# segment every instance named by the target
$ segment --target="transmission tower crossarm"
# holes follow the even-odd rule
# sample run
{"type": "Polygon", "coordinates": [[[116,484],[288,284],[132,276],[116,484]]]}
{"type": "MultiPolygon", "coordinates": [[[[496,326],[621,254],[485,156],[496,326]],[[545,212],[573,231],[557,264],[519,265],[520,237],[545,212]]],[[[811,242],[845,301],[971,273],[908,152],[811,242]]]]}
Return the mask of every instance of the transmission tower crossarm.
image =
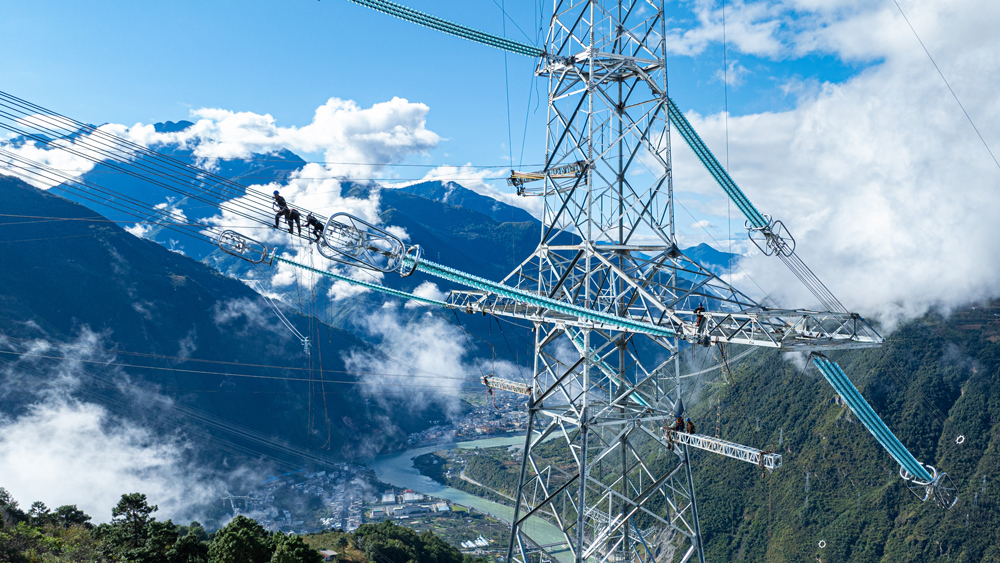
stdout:
{"type": "Polygon", "coordinates": [[[770,452],[713,437],[671,430],[665,430],[669,440],[676,444],[681,444],[753,464],[770,470],[779,469],[782,465],[782,457],[779,453],[770,452]]]}
{"type": "Polygon", "coordinates": [[[541,180],[543,180],[547,177],[551,179],[574,178],[579,177],[587,168],[586,162],[582,161],[578,161],[573,163],[550,168],[549,169],[535,172],[521,172],[512,170],[510,176],[507,180],[508,185],[518,187],[518,195],[527,195],[523,187],[525,183],[541,180]]]}
{"type": "Polygon", "coordinates": [[[510,392],[521,395],[527,396],[531,396],[532,390],[530,385],[493,376],[487,376],[483,378],[483,384],[491,389],[497,389],[510,392]]]}
{"type": "MultiPolygon", "coordinates": [[[[881,337],[866,330],[867,324],[855,314],[847,313],[783,309],[773,310],[762,309],[732,312],[704,312],[705,326],[700,331],[693,312],[670,309],[664,311],[665,320],[658,320],[661,326],[689,342],[703,342],[706,337],[709,344],[723,343],[793,350],[830,350],[878,347],[884,342],[881,337]],[[693,319],[683,321],[682,316],[693,319]]],[[[623,330],[621,325],[600,319],[596,322],[573,314],[562,314],[549,308],[534,306],[517,296],[505,296],[489,291],[454,290],[448,295],[448,302],[451,307],[469,312],[481,312],[535,322],[555,322],[575,327],[615,331],[623,330]]],[[[643,324],[643,330],[623,329],[627,331],[657,336],[644,327],[651,322],[647,313],[643,318],[629,320],[643,324]]]]}
{"type": "MultiPolygon", "coordinates": [[[[708,311],[701,313],[704,323],[699,332],[712,343],[738,344],[777,348],[788,350],[849,349],[877,347],[882,345],[884,341],[879,335],[869,332],[867,323],[856,314],[843,312],[758,308],[760,309],[735,312],[719,311],[708,311]]],[[[685,327],[685,333],[690,334],[692,329],[689,322],[685,327]]]]}
{"type": "MultiPolygon", "coordinates": [[[[228,230],[217,244],[228,252],[256,263],[260,262],[259,256],[270,256],[268,260],[304,269],[314,273],[398,297],[469,312],[481,312],[538,322],[553,322],[566,326],[615,332],[629,332],[649,335],[657,339],[678,337],[689,342],[707,344],[728,343],[795,350],[844,349],[872,347],[882,345],[882,337],[865,330],[869,326],[855,314],[848,313],[760,308],[735,312],[702,311],[700,321],[686,321],[683,317],[694,319],[696,313],[663,307],[656,296],[647,291],[636,281],[628,281],[643,298],[656,304],[663,314],[654,324],[648,310],[639,318],[591,309],[485,279],[405,254],[398,257],[398,264],[478,289],[471,291],[451,291],[447,301],[435,300],[307,266],[279,256],[273,250],[251,240],[233,242],[232,238],[243,236],[228,230]],[[253,256],[244,256],[236,251],[242,248],[251,248],[253,256]]],[[[621,277],[628,275],[602,256],[600,261],[621,277]]]]}
{"type": "MultiPolygon", "coordinates": [[[[569,320],[575,317],[590,329],[599,324],[614,330],[642,333],[654,336],[672,338],[678,335],[672,327],[662,327],[645,320],[639,320],[594,310],[570,303],[492,281],[426,260],[417,261],[405,255],[402,259],[403,264],[413,264],[416,270],[480,290],[484,297],[494,296],[508,299],[516,303],[527,312],[533,311],[537,315],[552,311],[566,315],[569,320]]],[[[551,319],[540,316],[539,321],[551,319]]]]}

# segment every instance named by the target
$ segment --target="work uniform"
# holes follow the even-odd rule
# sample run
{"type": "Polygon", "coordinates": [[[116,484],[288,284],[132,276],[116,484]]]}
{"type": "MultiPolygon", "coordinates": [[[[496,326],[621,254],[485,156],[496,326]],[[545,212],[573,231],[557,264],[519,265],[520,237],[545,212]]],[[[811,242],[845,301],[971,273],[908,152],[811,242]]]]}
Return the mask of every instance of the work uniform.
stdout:
{"type": "Polygon", "coordinates": [[[298,234],[300,237],[302,233],[301,226],[301,217],[300,212],[294,209],[287,210],[286,219],[287,224],[288,222],[288,231],[291,235],[293,232],[293,222],[298,230],[298,234]]]}
{"type": "Polygon", "coordinates": [[[705,322],[706,318],[704,314],[706,310],[703,305],[700,304],[694,311],[697,317],[697,330],[699,343],[706,347],[710,345],[710,340],[707,333],[708,329],[708,324],[705,322]]]}
{"type": "Polygon", "coordinates": [[[315,238],[316,242],[318,242],[323,233],[324,227],[323,223],[310,214],[307,218],[307,226],[312,229],[312,234],[315,238]]]}
{"type": "Polygon", "coordinates": [[[274,194],[273,198],[278,207],[275,217],[275,229],[279,228],[279,222],[280,218],[285,217],[287,223],[288,219],[289,209],[286,200],[279,194],[274,194]]]}

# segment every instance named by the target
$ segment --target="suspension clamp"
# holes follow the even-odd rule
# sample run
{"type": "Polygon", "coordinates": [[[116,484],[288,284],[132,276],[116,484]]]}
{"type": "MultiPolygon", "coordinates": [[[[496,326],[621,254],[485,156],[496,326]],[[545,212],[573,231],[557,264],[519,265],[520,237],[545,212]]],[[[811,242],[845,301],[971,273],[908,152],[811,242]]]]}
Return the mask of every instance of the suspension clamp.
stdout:
{"type": "Polygon", "coordinates": [[[777,255],[790,256],[794,251],[796,244],[795,240],[781,221],[774,220],[768,215],[763,215],[768,223],[762,227],[754,227],[746,220],[745,225],[749,232],[749,238],[762,253],[767,256],[777,255]]]}
{"type": "Polygon", "coordinates": [[[262,243],[233,230],[225,230],[216,238],[216,244],[223,252],[254,264],[260,264],[266,262],[272,264],[278,248],[269,249],[262,243]]]}
{"type": "Polygon", "coordinates": [[[415,272],[422,256],[422,250],[418,245],[406,246],[398,236],[347,213],[336,213],[329,218],[324,227],[322,238],[317,245],[318,252],[326,258],[343,264],[386,273],[396,271],[404,278],[415,272]]]}

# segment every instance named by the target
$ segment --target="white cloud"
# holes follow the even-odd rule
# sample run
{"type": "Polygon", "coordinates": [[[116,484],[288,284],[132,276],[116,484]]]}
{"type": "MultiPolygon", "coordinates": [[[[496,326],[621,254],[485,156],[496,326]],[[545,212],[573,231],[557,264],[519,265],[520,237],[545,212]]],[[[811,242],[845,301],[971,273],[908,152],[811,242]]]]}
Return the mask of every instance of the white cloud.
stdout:
{"type": "Polygon", "coordinates": [[[731,89],[735,90],[745,83],[745,77],[751,72],[744,67],[737,60],[733,60],[728,63],[727,71],[717,70],[714,75],[719,81],[728,83],[731,89]]]}
{"type": "MultiPolygon", "coordinates": [[[[725,36],[728,43],[741,52],[763,56],[777,56],[783,49],[782,37],[786,32],[785,6],[780,2],[745,2],[738,0],[727,3],[725,17],[725,36]]],[[[702,53],[711,43],[721,43],[723,39],[723,20],[722,5],[711,0],[697,0],[691,3],[697,25],[675,25],[667,29],[667,47],[673,54],[692,56],[702,53]]]]}
{"type": "Polygon", "coordinates": [[[0,342],[4,348],[24,354],[3,367],[3,394],[18,393],[20,398],[32,396],[36,399],[17,415],[0,416],[0,481],[23,506],[39,499],[51,507],[74,503],[99,522],[108,521],[111,509],[123,493],[138,492],[147,493],[150,503],[159,505],[163,518],[192,516],[193,507],[214,499],[225,485],[194,464],[191,445],[177,435],[165,435],[138,422],[111,414],[102,406],[73,398],[72,394],[85,379],[99,377],[102,382],[117,387],[123,394],[148,406],[170,406],[169,399],[134,387],[119,369],[111,366],[94,367],[94,362],[115,362],[115,357],[100,350],[104,345],[101,335],[85,330],[78,339],[66,345],[38,341],[26,343],[0,342]],[[56,361],[31,355],[58,356],[56,361]]]}
{"type": "Polygon", "coordinates": [[[279,330],[279,326],[271,320],[272,316],[259,302],[246,298],[240,298],[216,302],[213,309],[213,321],[220,326],[244,323],[249,327],[262,328],[270,330],[279,330]]]}
{"type": "MultiPolygon", "coordinates": [[[[428,281],[426,281],[417,286],[412,293],[417,296],[440,301],[444,301],[447,297],[447,295],[439,289],[436,283],[428,281]]],[[[415,301],[407,301],[404,306],[407,308],[416,308],[421,305],[415,301]]]]}
{"type": "MultiPolygon", "coordinates": [[[[884,57],[884,61],[842,84],[823,84],[817,91],[800,96],[794,110],[729,118],[729,153],[733,177],[760,210],[784,221],[798,241],[798,252],[850,310],[879,315],[887,322],[924,313],[931,306],[953,307],[968,301],[997,295],[1000,278],[1000,224],[1000,172],[891,3],[872,10],[852,12],[838,25],[821,29],[822,43],[846,56],[884,57]],[[852,25],[873,33],[866,41],[852,25]]],[[[978,9],[953,10],[944,2],[907,6],[911,19],[988,140],[997,149],[1000,141],[989,125],[1000,120],[1000,102],[992,85],[1000,79],[1000,37],[994,33],[1000,5],[980,2],[978,9]]],[[[783,293],[783,305],[808,306],[813,300],[776,260],[756,256],[742,264],[765,290],[783,293]]],[[[722,194],[686,146],[675,150],[675,189],[705,194],[722,194]]],[[[688,116],[711,148],[725,147],[723,115],[688,116]]],[[[673,139],[673,147],[683,147],[680,137],[673,139]]]]}
{"type": "MultiPolygon", "coordinates": [[[[98,133],[78,137],[57,139],[45,145],[32,141],[27,141],[16,143],[0,142],[0,174],[15,176],[40,189],[48,189],[63,182],[68,178],[75,178],[93,169],[96,164],[94,160],[104,159],[104,155],[85,144],[98,133]],[[42,164],[47,170],[36,167],[34,163],[42,164]]],[[[102,133],[114,130],[117,126],[103,126],[97,129],[102,133]]],[[[36,123],[36,119],[29,118],[22,120],[25,124],[36,123]]]]}
{"type": "MultiPolygon", "coordinates": [[[[347,299],[368,293],[370,290],[362,286],[351,283],[342,280],[338,280],[329,286],[328,297],[334,301],[347,299]]],[[[358,270],[356,268],[348,269],[348,273],[358,270]]],[[[353,279],[359,279],[355,276],[347,276],[353,279]]]]}
{"type": "Polygon", "coordinates": [[[171,201],[175,198],[168,198],[167,202],[154,205],[153,209],[157,210],[159,213],[154,222],[140,223],[136,223],[131,226],[125,228],[124,230],[135,236],[142,238],[146,238],[159,232],[163,229],[165,223],[169,222],[180,225],[184,225],[188,223],[188,219],[182,209],[177,202],[171,201]]]}
{"type": "Polygon", "coordinates": [[[478,368],[466,363],[465,337],[459,329],[428,312],[411,318],[390,302],[368,317],[359,321],[359,325],[371,336],[381,340],[375,351],[352,350],[344,356],[346,369],[365,374],[361,378],[371,385],[362,387],[363,392],[383,402],[401,404],[416,412],[426,409],[434,399],[453,413],[457,412],[460,389],[470,373],[479,373],[478,368]],[[391,391],[404,391],[404,396],[391,391]]]}
{"type": "Polygon", "coordinates": [[[50,506],[75,503],[98,522],[109,520],[110,511],[123,493],[142,492],[167,516],[185,514],[193,502],[203,503],[216,497],[219,487],[203,480],[199,470],[187,461],[187,444],[180,440],[158,435],[153,431],[112,416],[101,406],[68,399],[58,399],[33,405],[20,417],[0,420],[0,456],[4,486],[24,505],[39,499],[50,506]]]}
{"type": "Polygon", "coordinates": [[[195,124],[184,131],[172,133],[155,133],[151,126],[138,125],[129,129],[129,135],[147,145],[159,143],[176,143],[193,146],[195,156],[206,160],[244,158],[253,153],[265,153],[285,149],[307,153],[321,153],[330,164],[328,169],[337,176],[365,176],[387,164],[398,163],[411,154],[423,153],[437,146],[441,137],[426,128],[428,106],[396,97],[389,101],[375,104],[369,108],[361,108],[354,101],[331,98],[317,109],[310,124],[302,127],[283,127],[276,124],[272,115],[207,108],[192,111],[195,124]]]}
{"type": "MultiPolygon", "coordinates": [[[[846,61],[875,61],[888,54],[903,55],[919,48],[893,3],[856,0],[735,0],[725,2],[725,27],[723,23],[723,3],[718,0],[692,0],[680,3],[682,10],[690,10],[690,15],[676,11],[668,23],[667,44],[672,55],[699,56],[710,46],[722,44],[723,36],[732,51],[778,60],[788,59],[814,53],[836,55],[846,61]]],[[[943,0],[919,3],[901,0],[901,5],[918,31],[930,38],[934,28],[949,31],[927,43],[933,50],[948,44],[958,47],[980,46],[991,39],[991,26],[976,25],[996,20],[998,6],[994,3],[982,1],[967,5],[959,15],[951,3],[943,0]]]]}

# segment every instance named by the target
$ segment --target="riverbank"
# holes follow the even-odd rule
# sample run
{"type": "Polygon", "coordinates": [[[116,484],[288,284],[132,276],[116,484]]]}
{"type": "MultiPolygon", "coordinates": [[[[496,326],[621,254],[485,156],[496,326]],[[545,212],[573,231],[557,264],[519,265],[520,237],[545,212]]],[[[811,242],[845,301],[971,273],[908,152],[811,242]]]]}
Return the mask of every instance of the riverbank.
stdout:
{"type": "MultiPolygon", "coordinates": [[[[379,481],[399,488],[410,489],[420,493],[440,498],[485,513],[509,524],[513,518],[513,508],[509,506],[463,490],[443,484],[421,473],[414,465],[414,458],[443,449],[469,449],[516,445],[523,445],[524,436],[515,436],[503,438],[492,438],[411,449],[403,452],[379,456],[366,465],[374,471],[379,481]]],[[[561,543],[564,537],[557,527],[542,519],[531,516],[526,523],[533,537],[547,544],[561,543]]],[[[557,554],[558,558],[562,559],[562,554],[557,554]]]]}
{"type": "MultiPolygon", "coordinates": [[[[466,460],[470,457],[475,461],[479,461],[472,452],[479,453],[480,448],[472,449],[444,449],[424,454],[413,459],[414,467],[423,475],[430,478],[443,485],[464,491],[470,494],[512,507],[515,501],[512,496],[514,487],[508,487],[503,491],[468,475],[466,471],[467,465],[466,460]]],[[[475,462],[472,467],[479,469],[475,462]]]]}
{"type": "Polygon", "coordinates": [[[415,444],[385,454],[381,457],[427,448],[447,449],[462,448],[474,448],[478,447],[482,448],[493,447],[500,445],[504,445],[523,444],[524,438],[524,433],[508,433],[506,434],[493,435],[482,438],[478,438],[471,440],[464,437],[452,437],[434,441],[415,444]]]}

